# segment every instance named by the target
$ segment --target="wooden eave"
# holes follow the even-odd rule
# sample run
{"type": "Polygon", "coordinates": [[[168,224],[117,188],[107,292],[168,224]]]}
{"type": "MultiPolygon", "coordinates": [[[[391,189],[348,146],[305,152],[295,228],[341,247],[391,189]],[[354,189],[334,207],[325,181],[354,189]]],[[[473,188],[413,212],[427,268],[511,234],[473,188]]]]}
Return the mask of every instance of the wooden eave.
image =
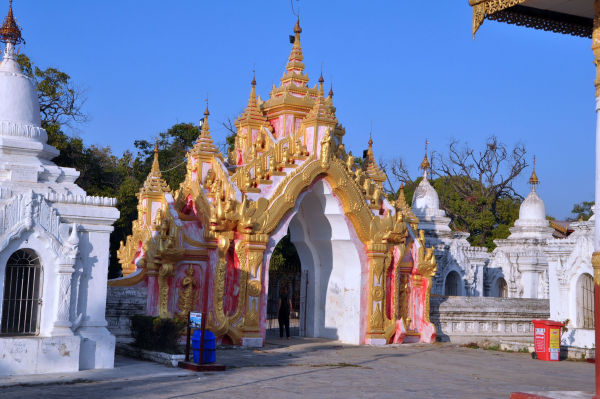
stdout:
{"type": "Polygon", "coordinates": [[[591,38],[593,25],[593,1],[587,0],[468,0],[473,10],[473,37],[485,19],[537,29],[581,37],[591,38]]]}

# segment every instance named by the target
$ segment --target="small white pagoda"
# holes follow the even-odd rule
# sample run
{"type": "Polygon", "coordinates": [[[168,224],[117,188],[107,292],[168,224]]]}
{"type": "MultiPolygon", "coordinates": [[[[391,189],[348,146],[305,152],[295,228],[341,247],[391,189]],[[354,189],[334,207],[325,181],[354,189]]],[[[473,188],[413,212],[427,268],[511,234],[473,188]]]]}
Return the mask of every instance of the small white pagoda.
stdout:
{"type": "Polygon", "coordinates": [[[57,166],[50,160],[60,154],[57,149],[47,144],[47,133],[41,126],[39,101],[33,81],[22,72],[16,61],[15,47],[22,42],[20,30],[12,14],[12,0],[8,15],[0,28],[0,39],[5,45],[0,71],[0,292],[2,299],[0,312],[0,375],[31,374],[75,371],[85,369],[113,367],[115,339],[106,328],[105,312],[107,271],[109,252],[109,239],[113,222],[120,216],[113,199],[88,196],[75,182],[79,174],[76,170],[57,166]]]}

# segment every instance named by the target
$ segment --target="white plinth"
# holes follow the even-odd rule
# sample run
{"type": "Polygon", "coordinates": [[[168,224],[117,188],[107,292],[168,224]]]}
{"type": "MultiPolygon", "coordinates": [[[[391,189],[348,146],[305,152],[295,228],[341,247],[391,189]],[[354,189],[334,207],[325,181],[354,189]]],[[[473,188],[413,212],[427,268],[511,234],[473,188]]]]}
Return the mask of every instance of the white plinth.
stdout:
{"type": "Polygon", "coordinates": [[[0,376],[31,374],[38,374],[64,372],[75,372],[79,370],[80,337],[76,336],[57,336],[55,337],[8,337],[0,339],[0,376]]]}

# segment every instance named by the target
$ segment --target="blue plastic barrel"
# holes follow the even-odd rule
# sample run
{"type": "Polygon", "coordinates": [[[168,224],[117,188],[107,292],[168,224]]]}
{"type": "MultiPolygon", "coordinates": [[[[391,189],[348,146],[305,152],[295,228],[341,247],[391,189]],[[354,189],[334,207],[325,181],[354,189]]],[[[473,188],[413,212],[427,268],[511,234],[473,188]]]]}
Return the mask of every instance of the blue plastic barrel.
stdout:
{"type": "Polygon", "coordinates": [[[192,347],[193,351],[193,359],[194,363],[199,363],[200,358],[201,332],[200,330],[194,330],[191,340],[192,347]]]}
{"type": "Polygon", "coordinates": [[[205,330],[204,337],[204,346],[203,359],[203,363],[207,364],[208,363],[216,363],[216,339],[214,333],[209,330],[205,330]]]}
{"type": "MultiPolygon", "coordinates": [[[[216,339],[214,333],[209,330],[205,330],[204,337],[204,343],[203,364],[212,363],[216,362],[216,339]]],[[[201,330],[195,330],[192,336],[191,341],[193,352],[193,360],[195,363],[199,363],[200,357],[201,335],[201,330]]]]}

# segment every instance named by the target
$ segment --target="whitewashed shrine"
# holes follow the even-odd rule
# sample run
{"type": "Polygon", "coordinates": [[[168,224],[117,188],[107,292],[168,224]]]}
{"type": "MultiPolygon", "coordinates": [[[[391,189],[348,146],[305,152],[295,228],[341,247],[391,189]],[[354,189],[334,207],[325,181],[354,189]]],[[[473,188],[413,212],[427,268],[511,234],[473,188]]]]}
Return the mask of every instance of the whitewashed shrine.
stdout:
{"type": "Polygon", "coordinates": [[[41,127],[40,110],[36,89],[31,79],[24,75],[16,61],[15,47],[22,41],[20,30],[13,16],[11,3],[8,15],[0,28],[0,39],[6,44],[0,68],[0,292],[2,296],[0,311],[0,375],[30,374],[75,371],[82,369],[113,368],[115,340],[106,328],[105,311],[109,240],[112,224],[119,216],[114,199],[88,196],[75,182],[79,174],[75,169],[56,166],[51,160],[59,154],[57,149],[47,144],[47,132],[41,127]]]}
{"type": "MultiPolygon", "coordinates": [[[[412,210],[419,220],[419,228],[425,232],[426,244],[434,247],[438,266],[436,275],[433,280],[432,293],[447,296],[475,296],[544,299],[549,299],[550,319],[566,323],[567,330],[562,335],[562,344],[569,347],[594,348],[594,302],[593,271],[591,260],[593,251],[594,215],[590,220],[563,224],[546,220],[545,204],[534,188],[540,183],[534,169],[530,178],[531,190],[520,206],[519,217],[511,229],[509,238],[494,240],[497,246],[490,254],[486,248],[471,246],[467,240],[468,233],[450,230],[450,220],[441,208],[438,194],[425,175],[413,195],[412,210]]],[[[430,167],[426,156],[421,166],[425,170],[430,167]]]]}

